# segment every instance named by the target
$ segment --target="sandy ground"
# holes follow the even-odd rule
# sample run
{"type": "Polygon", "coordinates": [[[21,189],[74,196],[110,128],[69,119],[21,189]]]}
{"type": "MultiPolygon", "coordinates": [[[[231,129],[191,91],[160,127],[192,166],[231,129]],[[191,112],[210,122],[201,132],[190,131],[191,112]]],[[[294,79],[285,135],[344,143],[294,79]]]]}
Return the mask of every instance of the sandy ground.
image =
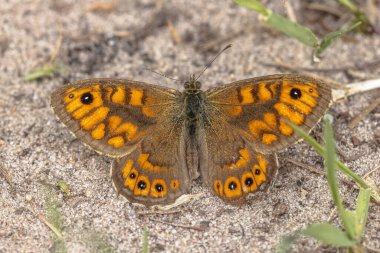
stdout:
{"type": "MultiPolygon", "coordinates": [[[[97,154],[75,139],[63,125],[59,123],[49,107],[49,98],[52,91],[66,82],[85,78],[102,77],[114,77],[138,80],[181,89],[181,82],[174,82],[144,69],[149,68],[183,80],[193,73],[199,72],[216,51],[228,43],[233,43],[233,47],[219,57],[201,78],[205,88],[240,79],[269,74],[289,72],[278,67],[266,65],[278,59],[297,68],[313,68],[314,72],[344,84],[380,77],[379,65],[369,64],[380,58],[380,35],[368,36],[353,34],[340,40],[327,50],[321,63],[315,66],[310,63],[311,49],[291,39],[266,28],[258,20],[256,14],[227,1],[147,1],[114,1],[114,8],[109,12],[90,11],[93,1],[15,0],[0,0],[0,165],[9,175],[10,183],[0,176],[0,252],[51,252],[54,241],[53,233],[38,216],[46,216],[44,184],[56,185],[60,182],[66,182],[73,196],[68,197],[62,190],[54,189],[64,217],[64,237],[68,252],[91,252],[80,237],[87,231],[95,231],[104,237],[119,252],[137,252],[141,250],[144,224],[148,227],[151,252],[268,252],[274,249],[282,235],[292,232],[309,224],[329,220],[339,224],[336,213],[331,216],[333,206],[324,177],[287,162],[286,158],[305,163],[322,170],[323,160],[303,142],[293,145],[279,154],[281,166],[273,188],[268,193],[260,192],[252,195],[247,205],[240,207],[229,206],[213,196],[198,180],[193,183],[192,193],[203,193],[203,195],[167,214],[143,214],[147,209],[136,206],[117,196],[111,185],[109,174],[111,159],[97,154]],[[61,76],[30,82],[23,81],[24,75],[48,62],[56,47],[60,32],[63,37],[61,50],[55,62],[68,68],[61,76]],[[170,30],[168,22],[172,24],[180,39],[176,38],[170,30]],[[217,47],[210,47],[210,43],[215,43],[217,47]]],[[[379,125],[380,111],[378,107],[354,129],[349,129],[348,124],[380,94],[379,90],[353,96],[333,106],[330,111],[334,118],[334,127],[341,159],[359,175],[364,175],[380,164],[379,125]]],[[[292,1],[297,19],[321,34],[328,32],[320,24],[334,29],[341,22],[333,16],[305,10],[301,1],[292,1]]],[[[380,249],[380,207],[371,203],[364,246],[380,249]]],[[[324,251],[335,252],[334,248],[321,247],[313,240],[302,237],[294,247],[294,251],[324,251]]],[[[358,191],[344,184],[341,191],[347,207],[353,207],[358,191]]],[[[281,1],[272,1],[267,5],[281,13],[286,13],[281,1]]],[[[379,188],[380,174],[378,169],[370,175],[379,188]]],[[[321,127],[317,126],[313,133],[317,137],[321,135],[321,127]]]]}

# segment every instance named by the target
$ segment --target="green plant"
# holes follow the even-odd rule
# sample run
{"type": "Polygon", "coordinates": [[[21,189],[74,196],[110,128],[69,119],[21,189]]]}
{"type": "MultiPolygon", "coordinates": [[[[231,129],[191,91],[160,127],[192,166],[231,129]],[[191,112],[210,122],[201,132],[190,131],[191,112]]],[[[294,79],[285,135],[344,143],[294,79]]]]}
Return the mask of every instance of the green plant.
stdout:
{"type": "Polygon", "coordinates": [[[242,6],[255,11],[259,12],[262,16],[265,23],[290,37],[294,38],[304,44],[310,47],[314,48],[313,56],[314,61],[318,61],[323,51],[331,45],[333,41],[340,37],[344,34],[356,28],[364,22],[360,19],[355,20],[352,24],[347,27],[342,27],[339,31],[335,31],[327,34],[321,39],[319,38],[308,28],[292,21],[291,20],[276,13],[266,8],[257,0],[234,0],[234,2],[242,6]]]}
{"type": "Polygon", "coordinates": [[[47,64],[38,69],[31,72],[25,75],[24,78],[25,81],[31,81],[47,77],[52,77],[60,71],[64,69],[64,67],[63,66],[47,64]]]}
{"type": "Polygon", "coordinates": [[[149,253],[149,246],[148,235],[148,231],[146,226],[144,226],[143,238],[142,253],[149,253]]]}
{"type": "Polygon", "coordinates": [[[304,140],[308,142],[314,149],[324,157],[327,179],[331,195],[338,212],[343,228],[342,229],[333,224],[327,223],[320,223],[308,225],[305,229],[300,230],[291,235],[284,237],[278,248],[278,252],[284,252],[288,251],[293,242],[301,235],[312,237],[317,240],[326,245],[338,247],[347,247],[350,252],[363,252],[361,241],[364,234],[371,194],[377,200],[378,193],[368,185],[365,181],[336,159],[335,144],[332,127],[329,117],[327,115],[324,119],[324,133],[325,147],[323,147],[315,140],[300,128],[290,123],[298,135],[302,136],[304,140]],[[336,174],[337,168],[340,168],[342,172],[351,177],[360,187],[355,210],[349,210],[344,207],[342,199],[339,193],[339,183],[336,174]]]}
{"type": "MultiPolygon", "coordinates": [[[[44,184],[45,199],[45,203],[46,219],[42,216],[39,218],[54,232],[54,242],[50,252],[59,253],[66,253],[67,251],[65,240],[63,235],[64,225],[64,218],[62,213],[59,207],[59,205],[55,191],[55,188],[48,184],[44,184]]],[[[83,242],[91,252],[112,253],[116,252],[116,250],[106,239],[102,234],[94,230],[86,230],[81,232],[81,242],[83,242]]],[[[66,184],[67,183],[62,182],[57,185],[61,189],[69,196],[70,191],[66,184]]]]}

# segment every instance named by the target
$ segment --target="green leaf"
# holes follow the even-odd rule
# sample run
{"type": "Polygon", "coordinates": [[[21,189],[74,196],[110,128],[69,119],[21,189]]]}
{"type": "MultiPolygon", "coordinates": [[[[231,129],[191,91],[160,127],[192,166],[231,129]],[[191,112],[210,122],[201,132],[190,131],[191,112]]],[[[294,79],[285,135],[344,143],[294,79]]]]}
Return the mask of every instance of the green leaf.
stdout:
{"type": "Polygon", "coordinates": [[[259,1],[255,0],[234,0],[234,2],[240,5],[249,9],[255,10],[256,11],[264,15],[264,16],[268,16],[270,12],[270,11],[265,8],[259,1]]]}
{"type": "Polygon", "coordinates": [[[115,247],[111,244],[105,234],[92,229],[87,229],[82,231],[81,232],[81,240],[86,246],[89,251],[89,252],[96,253],[116,253],[117,251],[115,247]]]}
{"type": "Polygon", "coordinates": [[[58,187],[63,191],[66,193],[67,197],[70,197],[71,195],[70,189],[69,188],[65,182],[60,182],[59,184],[58,182],[58,187]]]}
{"type": "Polygon", "coordinates": [[[52,65],[46,65],[34,71],[27,74],[24,78],[25,81],[30,81],[35,80],[40,78],[49,77],[53,77],[55,73],[63,69],[63,67],[62,66],[52,65]]]}
{"type": "Polygon", "coordinates": [[[292,245],[299,237],[299,235],[300,231],[296,231],[295,233],[290,235],[284,236],[282,237],[280,242],[277,246],[275,252],[278,253],[282,253],[289,252],[290,249],[292,245]]]}
{"type": "Polygon", "coordinates": [[[335,144],[332,127],[329,120],[329,116],[325,116],[324,121],[324,127],[325,153],[325,164],[327,176],[327,179],[332,196],[333,200],[339,211],[345,210],[344,209],[341,198],[339,194],[338,183],[336,176],[336,159],[335,144]]]}
{"type": "Polygon", "coordinates": [[[298,24],[282,16],[275,13],[271,13],[265,20],[266,23],[282,32],[288,36],[296,39],[306,45],[311,47],[315,47],[317,46],[319,41],[317,36],[308,28],[298,24]]]}
{"type": "Polygon", "coordinates": [[[346,28],[341,29],[341,30],[329,33],[323,38],[317,47],[315,47],[315,54],[318,58],[320,55],[325,49],[331,45],[331,43],[344,34],[353,30],[359,26],[359,25],[363,22],[359,21],[346,28]]]}
{"type": "Polygon", "coordinates": [[[326,115],[324,118],[324,129],[325,151],[325,164],[327,176],[327,179],[329,186],[330,191],[334,202],[336,206],[340,217],[350,238],[355,238],[354,230],[355,224],[355,220],[348,216],[345,209],[343,205],[342,199],[339,193],[339,187],[338,181],[336,175],[336,153],[335,148],[336,144],[334,139],[332,126],[330,122],[330,116],[326,115]]]}
{"type": "Polygon", "coordinates": [[[148,231],[146,226],[144,226],[143,238],[143,242],[142,253],[149,253],[149,248],[148,235],[148,231]]]}
{"type": "Polygon", "coordinates": [[[359,9],[352,1],[348,0],[337,0],[337,2],[338,2],[350,10],[350,11],[355,13],[355,12],[359,11],[359,9]]]}
{"type": "Polygon", "coordinates": [[[368,210],[370,201],[371,193],[371,189],[366,189],[360,188],[360,190],[359,195],[357,199],[356,210],[356,232],[357,238],[355,239],[359,240],[364,234],[366,223],[367,222],[368,210]]]}
{"type": "Polygon", "coordinates": [[[352,246],[356,244],[356,241],[351,240],[347,235],[347,234],[337,227],[335,225],[327,223],[320,223],[318,224],[312,224],[308,226],[305,230],[301,231],[301,234],[312,237],[313,238],[325,244],[333,246],[342,247],[348,247],[352,246]]]}

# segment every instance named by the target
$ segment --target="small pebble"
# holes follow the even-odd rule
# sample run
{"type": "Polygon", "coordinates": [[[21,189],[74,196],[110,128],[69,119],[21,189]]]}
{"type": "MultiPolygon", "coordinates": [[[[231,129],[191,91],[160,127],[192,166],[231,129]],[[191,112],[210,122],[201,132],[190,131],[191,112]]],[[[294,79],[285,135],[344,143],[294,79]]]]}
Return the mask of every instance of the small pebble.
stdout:
{"type": "Polygon", "coordinates": [[[352,136],[351,139],[352,143],[355,147],[360,145],[361,142],[358,137],[354,136],[352,136]]]}

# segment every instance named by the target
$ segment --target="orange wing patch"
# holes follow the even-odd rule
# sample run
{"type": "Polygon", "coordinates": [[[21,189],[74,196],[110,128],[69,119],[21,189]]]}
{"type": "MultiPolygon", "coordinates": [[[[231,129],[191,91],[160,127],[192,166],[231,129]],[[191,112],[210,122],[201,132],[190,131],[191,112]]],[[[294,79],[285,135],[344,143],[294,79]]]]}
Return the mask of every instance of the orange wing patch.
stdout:
{"type": "Polygon", "coordinates": [[[254,99],[252,92],[253,88],[249,86],[248,86],[240,89],[241,103],[242,104],[253,104],[255,102],[254,99]]]}
{"type": "Polygon", "coordinates": [[[243,192],[245,192],[246,193],[255,191],[257,189],[257,185],[254,178],[253,174],[250,172],[245,172],[242,176],[241,182],[243,187],[242,186],[243,192]]]}
{"type": "Polygon", "coordinates": [[[246,149],[240,149],[239,152],[240,156],[239,160],[235,163],[233,163],[229,165],[228,166],[229,169],[241,168],[247,165],[250,159],[250,152],[246,149]]]}
{"type": "Polygon", "coordinates": [[[221,180],[215,180],[214,183],[214,190],[217,195],[222,196],[223,196],[223,186],[221,180]]]}
{"type": "Polygon", "coordinates": [[[105,125],[106,124],[102,123],[98,125],[97,125],[91,133],[92,138],[93,138],[97,140],[103,139],[105,135],[105,125]]]}
{"type": "Polygon", "coordinates": [[[168,190],[165,181],[161,179],[155,179],[152,184],[151,187],[150,195],[153,197],[163,197],[167,194],[168,190]]]}
{"type": "Polygon", "coordinates": [[[264,83],[260,83],[259,86],[258,92],[258,96],[260,100],[261,101],[265,101],[269,100],[273,98],[272,93],[271,91],[267,89],[265,81],[264,83]]]}
{"type": "Polygon", "coordinates": [[[112,96],[111,101],[115,103],[123,105],[125,104],[126,96],[126,92],[124,88],[120,87],[116,87],[116,91],[112,96]]]}
{"type": "Polygon", "coordinates": [[[148,196],[148,195],[150,191],[150,184],[149,179],[145,176],[141,175],[137,178],[137,182],[135,187],[134,188],[134,195],[139,196],[139,195],[144,196],[148,196]]]}
{"type": "Polygon", "coordinates": [[[110,109],[107,107],[98,107],[93,113],[88,116],[84,117],[80,122],[81,127],[85,130],[90,130],[104,120],[107,116],[110,109]]]}
{"type": "Polygon", "coordinates": [[[110,145],[114,146],[115,148],[119,148],[123,146],[125,143],[124,138],[121,136],[114,136],[116,137],[109,138],[107,143],[110,145]]]}
{"type": "Polygon", "coordinates": [[[145,153],[141,153],[143,154],[140,154],[138,159],[138,163],[140,167],[146,170],[152,171],[156,171],[156,172],[160,170],[162,168],[159,166],[155,166],[151,163],[148,161],[149,155],[150,154],[145,153]]]}
{"type": "Polygon", "coordinates": [[[132,105],[139,106],[143,105],[143,101],[142,101],[144,93],[145,92],[141,89],[134,88],[130,89],[130,99],[129,104],[132,105]]]}
{"type": "Polygon", "coordinates": [[[230,177],[226,179],[223,190],[227,198],[234,198],[238,197],[242,195],[242,191],[241,184],[238,178],[234,177],[230,177]]]}

